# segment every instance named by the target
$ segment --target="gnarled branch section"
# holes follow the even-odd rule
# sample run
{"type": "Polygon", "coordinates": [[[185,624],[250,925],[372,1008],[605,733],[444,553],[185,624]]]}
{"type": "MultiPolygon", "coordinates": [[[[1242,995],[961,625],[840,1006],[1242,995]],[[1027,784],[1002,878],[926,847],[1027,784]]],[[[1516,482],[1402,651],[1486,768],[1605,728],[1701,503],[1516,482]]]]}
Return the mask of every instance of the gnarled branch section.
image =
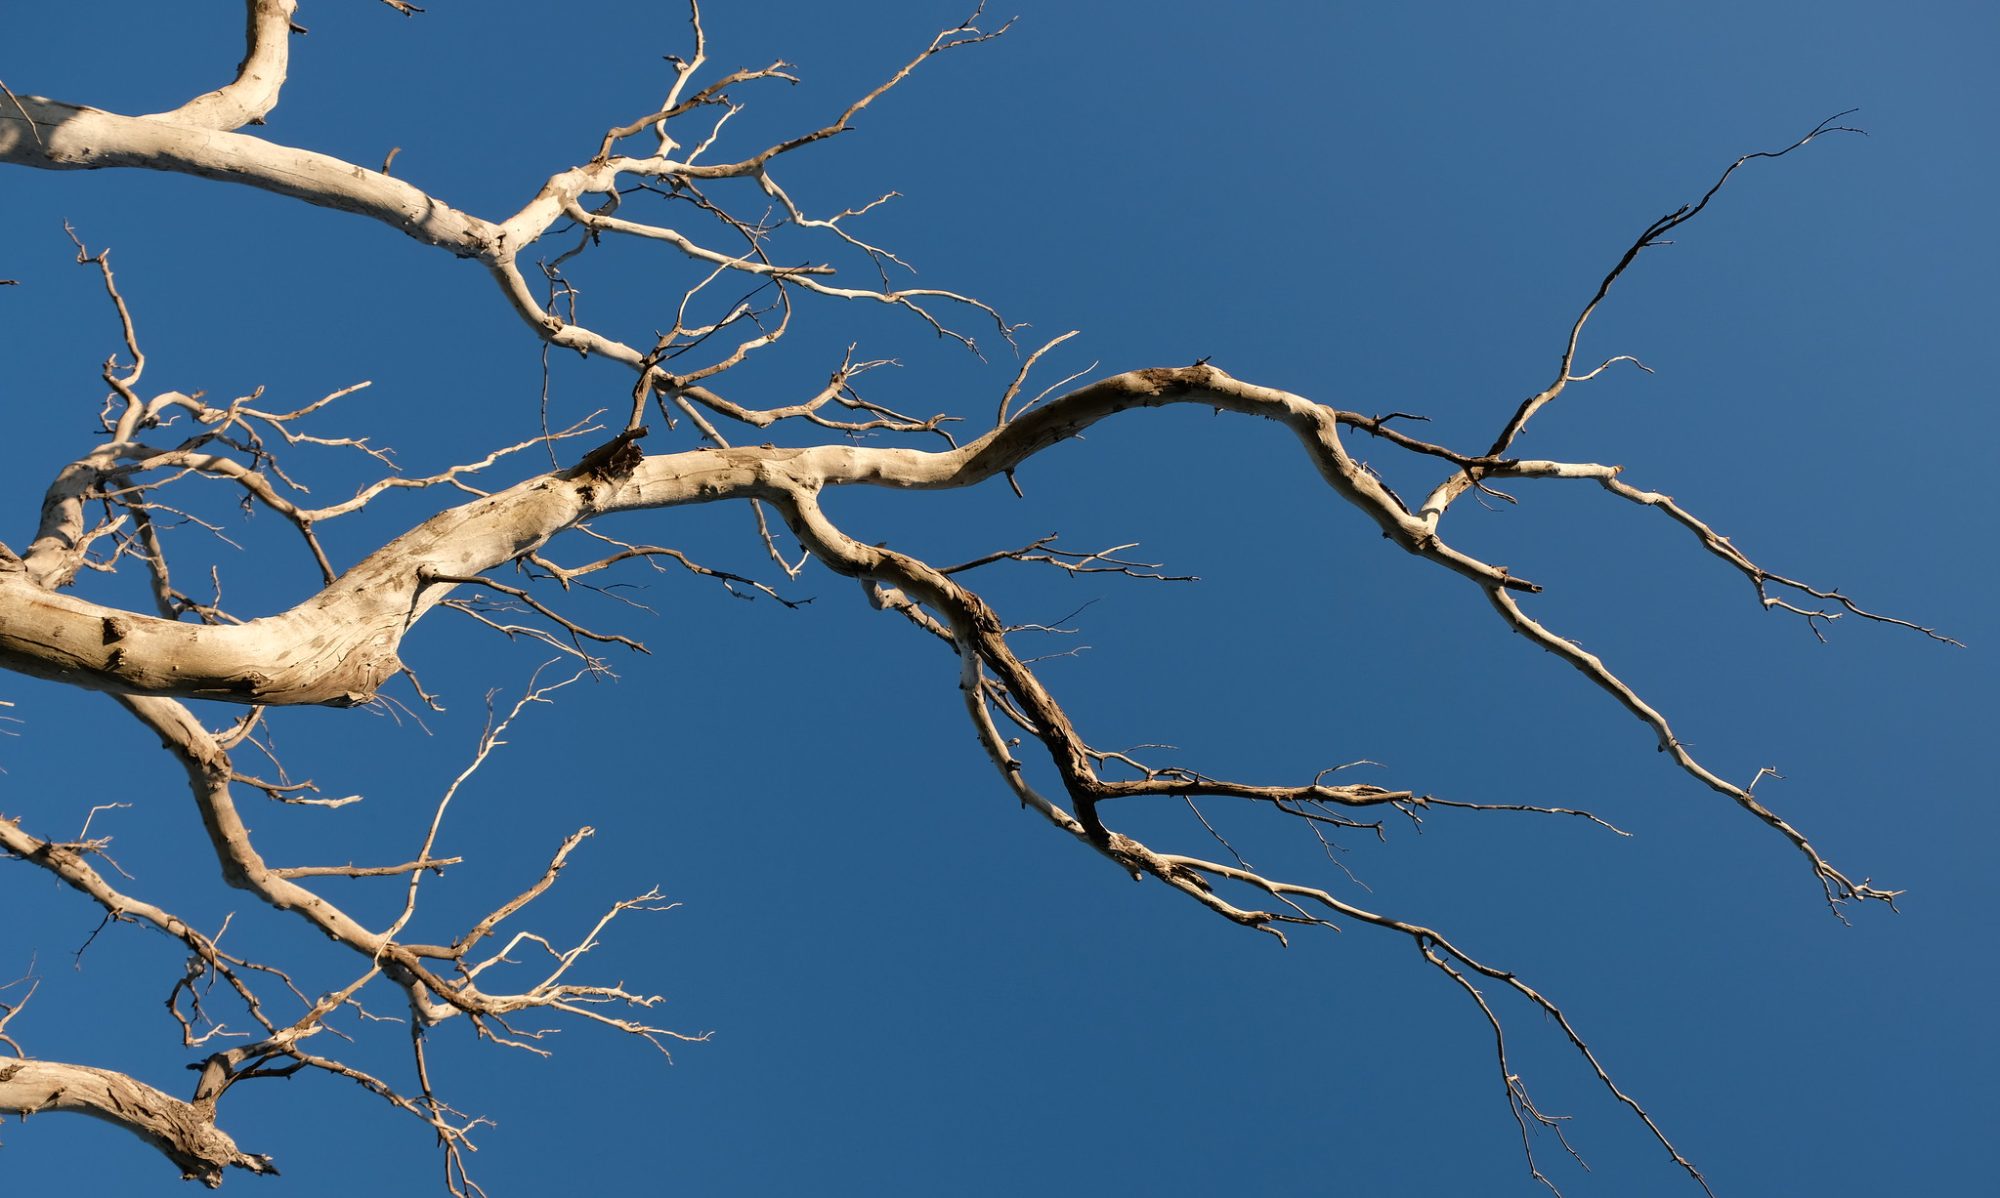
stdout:
{"type": "Polygon", "coordinates": [[[185,1102],[125,1074],[85,1065],[33,1060],[0,1061],[0,1110],[25,1116],[46,1112],[68,1112],[86,1115],[124,1129],[150,1143],[182,1171],[182,1176],[213,1187],[219,1185],[226,1170],[234,1168],[257,1174],[275,1174],[277,1170],[268,1156],[245,1152],[213,1122],[213,1103],[185,1102]]]}

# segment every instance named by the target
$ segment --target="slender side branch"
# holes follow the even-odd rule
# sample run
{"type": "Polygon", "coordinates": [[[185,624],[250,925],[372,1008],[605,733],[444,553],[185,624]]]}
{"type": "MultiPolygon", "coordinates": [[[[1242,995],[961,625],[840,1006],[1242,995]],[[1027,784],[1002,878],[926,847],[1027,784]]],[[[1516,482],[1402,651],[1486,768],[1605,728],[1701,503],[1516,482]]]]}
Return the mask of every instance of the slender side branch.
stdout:
{"type": "Polygon", "coordinates": [[[1655,732],[1660,751],[1668,754],[1683,771],[1728,798],[1789,840],[1809,860],[1824,889],[1828,904],[1838,912],[1838,905],[1848,899],[1875,899],[1890,904],[1902,892],[1875,888],[1866,881],[1855,882],[1825,860],[1799,830],[1758,801],[1748,788],[1725,781],[1696,760],[1675,734],[1663,715],[1646,703],[1599,659],[1526,615],[1512,595],[1496,588],[1486,593],[1503,620],[1528,639],[1563,659],[1655,732]]]}
{"type": "MultiPolygon", "coordinates": [[[[1605,276],[1574,322],[1563,349],[1555,379],[1546,388],[1523,401],[1503,427],[1484,457],[1495,457],[1506,452],[1537,412],[1556,399],[1569,383],[1596,375],[1602,366],[1579,379],[1572,372],[1584,327],[1616,282],[1645,250],[1670,243],[1665,236],[1698,216],[1738,169],[1753,159],[1783,157],[1827,133],[1863,133],[1858,129],[1834,123],[1855,111],[1850,109],[1826,118],[1799,139],[1779,150],[1754,152],[1740,156],[1726,168],[1696,203],[1683,205],[1653,221],[1625,251],[1605,276]]],[[[1469,471],[1444,481],[1425,502],[1422,511],[1435,522],[1456,498],[1478,482],[1478,471],[1469,471]]],[[[1613,357],[1605,365],[1621,360],[1613,357]]]]}

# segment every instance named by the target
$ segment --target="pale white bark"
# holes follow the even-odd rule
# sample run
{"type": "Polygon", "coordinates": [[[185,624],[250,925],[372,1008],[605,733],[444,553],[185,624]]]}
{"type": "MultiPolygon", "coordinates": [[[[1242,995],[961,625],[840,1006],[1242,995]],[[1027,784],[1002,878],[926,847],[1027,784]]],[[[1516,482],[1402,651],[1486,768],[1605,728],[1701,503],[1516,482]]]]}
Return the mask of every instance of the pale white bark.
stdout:
{"type": "MultiPolygon", "coordinates": [[[[395,650],[410,626],[451,590],[433,577],[472,575],[535,551],[556,534],[593,514],[815,492],[831,485],[945,490],[984,482],[1117,412],[1184,402],[1279,420],[1295,432],[1322,478],[1406,549],[1485,586],[1532,591],[1534,586],[1448,546],[1352,460],[1340,443],[1339,414],[1296,395],[1240,382],[1206,365],[1117,375],[1050,402],[954,451],[842,446],[700,450],[647,458],[622,480],[548,474],[440,514],[383,547],[313,597],[287,612],[232,626],[192,625],[103,607],[45,589],[21,561],[0,556],[0,666],[95,689],[252,703],[349,705],[365,702],[401,667],[395,650]]],[[[67,474],[58,488],[74,493],[67,474]]]]}
{"type": "Polygon", "coordinates": [[[276,145],[256,137],[207,126],[176,123],[162,117],[134,117],[30,95],[0,105],[0,162],[51,170],[81,170],[132,167],[199,176],[261,189],[319,206],[351,212],[378,220],[419,240],[469,258],[498,253],[499,229],[450,207],[403,181],[323,154],[276,145]]]}
{"type": "Polygon", "coordinates": [[[538,548],[549,536],[589,514],[594,487],[548,476],[443,513],[391,542],[316,595],[288,612],[231,626],[197,625],[111,609],[37,586],[20,558],[0,555],[0,666],[93,689],[253,703],[351,705],[367,701],[400,666],[395,650],[407,629],[450,589],[425,582],[430,574],[469,575],[538,548]]]}
{"type": "Polygon", "coordinates": [[[276,105],[286,77],[292,14],[296,11],[296,0],[251,0],[246,7],[246,53],[238,68],[237,77],[228,84],[198,96],[170,112],[155,114],[149,119],[230,131],[246,124],[259,124],[276,105]]]}
{"type": "MultiPolygon", "coordinates": [[[[189,1175],[214,1184],[227,1167],[273,1171],[214,1128],[215,1102],[234,1082],[299,1068],[322,1069],[355,1081],[429,1123],[467,1193],[460,1153],[467,1131],[433,1095],[419,1036],[415,1042],[418,1090],[406,1096],[299,1044],[378,976],[394,987],[419,1026],[464,1017],[485,1037],[539,1052],[508,1028],[507,1016],[553,1010],[660,1043],[675,1034],[597,1008],[606,1001],[643,1009],[658,1000],[566,978],[613,916],[656,904],[653,892],[616,904],[574,949],[522,930],[481,958],[481,944],[552,884],[590,828],[556,848],[543,875],[447,944],[407,943],[424,873],[457,860],[431,855],[455,787],[438,802],[421,853],[401,866],[273,866],[258,851],[235,801],[236,787],[278,797],[293,789],[239,772],[231,753],[251,732],[261,706],[369,703],[402,666],[401,644],[429,611],[481,583],[519,598],[575,636],[592,635],[511,587],[479,577],[496,566],[530,565],[567,588],[571,580],[631,557],[671,557],[707,576],[749,582],[690,562],[674,550],[613,541],[605,559],[574,568],[553,565],[544,546],[596,516],[721,502],[751,503],[772,558],[794,572],[775,542],[764,508],[775,510],[812,560],[863,583],[871,602],[906,617],[954,654],[955,674],[975,736],[1007,787],[1053,826],[1137,877],[1152,877],[1224,919],[1282,937],[1336,918],[1407,937],[1492,1023],[1515,1119],[1550,1126],[1510,1072],[1498,1015],[1474,983],[1478,978],[1549,1015],[1604,1087],[1630,1107],[1685,1171],[1695,1172],[1550,1001],[1507,971],[1482,963],[1427,925],[1357,907],[1324,889],[1157,848],[1115,830],[1105,818],[1112,800],[1230,797],[1319,826],[1363,827],[1337,812],[1387,806],[1407,811],[1430,805],[1581,815],[1565,808],[1449,802],[1372,785],[1258,785],[1093,749],[963,574],[997,560],[1052,561],[1026,549],[935,568],[918,557],[849,537],[820,505],[827,488],[956,489],[1004,478],[1033,457],[1120,413],[1186,403],[1271,420],[1287,427],[1305,455],[1305,464],[1389,541],[1478,588],[1483,605],[1627,709],[1689,775],[1785,836],[1809,861],[1830,902],[1891,898],[1829,865],[1802,833],[1737,784],[1698,762],[1665,719],[1606,663],[1537,621],[1520,598],[1541,588],[1457,548],[1442,534],[1453,501],[1497,478],[1595,481],[1614,497],[1652,509],[1688,528],[1708,554],[1743,574],[1764,605],[1804,616],[1814,627],[1843,613],[1918,628],[1766,570],[1671,498],[1627,484],[1615,466],[1504,457],[1532,415],[1618,359],[1574,373],[1583,327],[1627,266],[1659,237],[1696,215],[1749,157],[1775,157],[1835,129],[1826,123],[1786,150],[1738,159],[1699,202],[1653,222],[1616,265],[1572,326],[1555,381],[1519,406],[1485,454],[1465,454],[1400,431],[1397,414],[1373,416],[1239,380],[1207,364],[1127,372],[1015,406],[1029,369],[1066,334],[1030,355],[1000,400],[992,429],[946,449],[837,443],[790,448],[730,446],[717,424],[765,428],[784,420],[834,430],[943,435],[942,417],[907,417],[859,398],[851,353],[824,388],[799,401],[752,406],[712,389],[712,380],[782,338],[793,299],[862,300],[906,309],[938,332],[971,344],[927,304],[959,305],[1010,330],[989,307],[953,291],[894,288],[887,282],[894,256],[841,223],[860,211],[815,219],[772,176],[786,153],[844,132],[853,118],[932,55],[990,37],[967,24],[946,32],[831,123],[728,163],[703,162],[733,107],[686,144],[672,123],[699,110],[724,105],[723,88],[767,79],[790,79],[777,63],[688,91],[707,44],[695,13],[695,55],[677,63],[660,110],[609,131],[589,161],[555,172],[515,213],[494,220],[471,214],[385,172],[233,131],[262,121],[284,84],[293,0],[247,0],[246,54],[234,80],[165,113],[136,117],[34,96],[0,101],[0,164],[68,171],[118,166],[204,176],[354,213],[483,265],[508,304],[547,345],[608,359],[630,370],[635,389],[624,432],[568,469],[550,470],[433,514],[337,575],[314,537],[316,524],[358,511],[390,486],[470,485],[462,480],[520,445],[468,461],[425,479],[384,479],[345,502],[307,509],[288,497],[269,456],[230,438],[254,427],[294,437],[289,424],[335,398],[292,413],[213,407],[176,392],[143,399],[137,389],[145,365],[103,254],[95,262],[117,304],[133,366],[104,371],[113,393],[104,442],[55,471],[33,539],[19,556],[0,544],[0,668],[107,692],[158,739],[185,775],[222,879],[351,953],[362,970],[289,1024],[268,1016],[239,970],[247,967],[167,910],[115,888],[86,861],[92,846],[52,843],[0,819],[0,852],[42,867],[119,919],[141,921],[189,945],[202,968],[227,978],[265,1034],[256,1042],[205,1058],[194,1102],[182,1102],[118,1073],[24,1059],[0,1064],[0,1110],[67,1109],[109,1119],[153,1141],[189,1175]],[[149,520],[149,498],[176,471],[219,478],[291,522],[326,578],[314,594],[286,611],[238,622],[177,595],[149,520]],[[516,259],[566,220],[578,229],[575,255],[600,238],[667,249],[694,266],[671,331],[645,350],[559,316],[533,292],[516,259]],[[615,214],[634,180],[677,184],[746,180],[796,227],[835,241],[885,271],[880,288],[830,283],[824,262],[781,267],[766,253],[763,231],[723,215],[743,243],[717,249],[678,229],[615,214]],[[1451,471],[1414,510],[1347,450],[1348,429],[1437,462],[1451,471]],[[64,591],[85,570],[142,558],[151,572],[160,616],[102,606],[64,591]],[[718,277],[775,287],[783,317],[769,328],[739,309],[709,324],[687,325],[688,302],[718,277]],[[372,927],[304,880],[337,877],[402,879],[401,913],[386,927],[372,927]],[[709,444],[645,453],[645,413],[686,416],[709,444]],[[556,963],[537,983],[510,994],[490,980],[517,949],[543,948],[556,963]],[[207,729],[181,700],[223,700],[253,709],[229,732],[207,729]],[[1041,747],[1057,787],[1037,789],[1003,721],[1041,747]],[[143,439],[168,414],[188,418],[203,430],[184,443],[152,446],[143,439]],[[663,367],[679,350],[716,340],[705,365],[663,367]],[[654,139],[644,152],[617,153],[633,137],[654,139]]],[[[527,704],[556,688],[537,686],[491,728],[468,770],[476,769],[527,704]]],[[[190,1046],[202,1042],[175,1006],[190,1046]]]]}

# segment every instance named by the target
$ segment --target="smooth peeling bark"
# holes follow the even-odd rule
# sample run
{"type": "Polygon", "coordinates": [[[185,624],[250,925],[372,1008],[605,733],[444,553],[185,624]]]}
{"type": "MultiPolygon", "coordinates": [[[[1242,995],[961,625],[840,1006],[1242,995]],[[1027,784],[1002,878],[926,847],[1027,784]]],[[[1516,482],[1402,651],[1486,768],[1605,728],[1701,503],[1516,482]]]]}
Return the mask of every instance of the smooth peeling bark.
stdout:
{"type": "Polygon", "coordinates": [[[191,175],[257,188],[320,206],[359,214],[396,228],[419,241],[449,250],[461,257],[489,257],[499,252],[502,233],[497,226],[451,207],[405,181],[324,154],[278,145],[253,136],[192,124],[180,124],[163,117],[135,117],[31,95],[0,97],[0,162],[51,170],[88,170],[123,167],[191,175]]]}

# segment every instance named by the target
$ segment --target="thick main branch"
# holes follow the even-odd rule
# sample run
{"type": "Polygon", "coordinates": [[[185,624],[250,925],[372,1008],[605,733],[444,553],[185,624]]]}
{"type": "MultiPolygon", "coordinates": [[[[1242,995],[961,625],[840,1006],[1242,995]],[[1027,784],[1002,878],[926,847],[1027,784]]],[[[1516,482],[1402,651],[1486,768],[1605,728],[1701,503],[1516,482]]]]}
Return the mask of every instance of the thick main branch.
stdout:
{"type": "Polygon", "coordinates": [[[39,587],[13,555],[0,555],[0,666],[96,689],[266,704],[352,704],[364,702],[400,667],[397,646],[414,622],[451,590],[440,578],[469,577],[532,552],[557,533],[597,513],[771,496],[844,484],[921,490],[966,487],[994,477],[1118,412],[1174,404],[1196,404],[1279,420],[1295,433],[1321,477],[1399,545],[1485,587],[1533,591],[1534,586],[1446,545],[1341,447],[1338,413],[1296,395],[1241,382],[1210,366],[1130,372],[1103,380],[1047,403],[961,448],[946,451],[854,446],[707,449],[646,458],[621,479],[575,470],[547,474],[441,513],[384,546],[318,593],[287,612],[227,627],[187,624],[108,608],[39,587]]]}
{"type": "Polygon", "coordinates": [[[90,1066],[37,1060],[0,1061],[0,1111],[28,1115],[45,1112],[69,1112],[87,1115],[126,1130],[148,1142],[181,1169],[183,1178],[199,1180],[212,1187],[219,1185],[225,1169],[234,1168],[262,1174],[277,1173],[269,1157],[241,1151],[230,1136],[215,1126],[213,1104],[183,1101],[127,1075],[90,1066]]]}

